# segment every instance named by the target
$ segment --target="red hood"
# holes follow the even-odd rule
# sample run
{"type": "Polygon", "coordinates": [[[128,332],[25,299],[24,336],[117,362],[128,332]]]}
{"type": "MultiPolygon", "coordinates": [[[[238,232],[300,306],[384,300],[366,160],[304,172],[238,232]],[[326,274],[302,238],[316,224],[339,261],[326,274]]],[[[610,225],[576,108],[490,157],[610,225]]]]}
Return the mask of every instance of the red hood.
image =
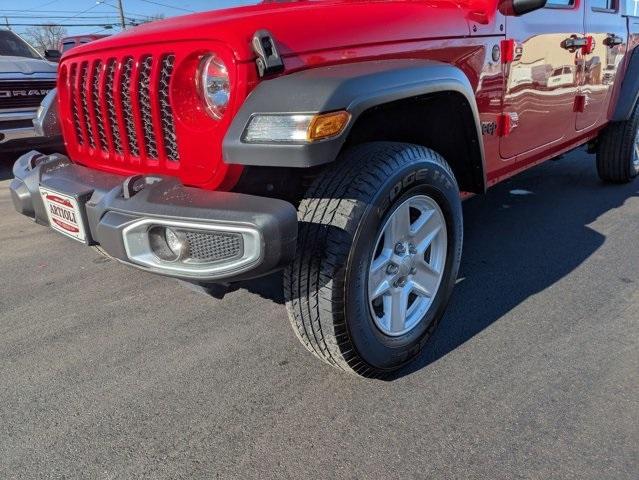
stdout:
{"type": "Polygon", "coordinates": [[[477,1],[457,2],[442,0],[414,1],[405,0],[363,1],[332,0],[328,1],[306,1],[290,3],[265,3],[253,6],[227,9],[173,18],[134,28],[120,34],[73,49],[65,58],[100,50],[121,49],[129,46],[185,40],[213,40],[225,43],[231,47],[239,61],[249,61],[255,58],[250,48],[250,40],[257,30],[268,29],[276,38],[283,56],[348,47],[426,39],[459,37],[470,35],[468,17],[477,1]]]}

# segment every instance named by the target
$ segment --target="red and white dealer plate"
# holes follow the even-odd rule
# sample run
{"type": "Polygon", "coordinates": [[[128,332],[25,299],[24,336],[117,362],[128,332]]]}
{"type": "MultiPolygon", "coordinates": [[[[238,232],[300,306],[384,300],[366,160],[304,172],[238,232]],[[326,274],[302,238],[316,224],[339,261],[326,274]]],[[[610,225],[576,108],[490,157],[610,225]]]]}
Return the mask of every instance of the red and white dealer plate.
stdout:
{"type": "Polygon", "coordinates": [[[86,231],[83,222],[83,218],[77,200],[73,197],[40,187],[40,192],[48,215],[50,226],[55,230],[65,235],[81,242],[86,242],[86,231]]]}

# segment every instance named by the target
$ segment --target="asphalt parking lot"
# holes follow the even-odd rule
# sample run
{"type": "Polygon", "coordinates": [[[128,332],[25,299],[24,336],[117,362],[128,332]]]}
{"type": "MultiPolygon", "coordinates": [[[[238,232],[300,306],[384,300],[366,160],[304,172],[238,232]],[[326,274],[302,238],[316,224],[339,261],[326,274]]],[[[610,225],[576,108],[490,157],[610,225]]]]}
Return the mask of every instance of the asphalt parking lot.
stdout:
{"type": "Polygon", "coordinates": [[[278,275],[246,284],[220,301],[188,290],[180,284],[120,266],[13,213],[7,189],[11,161],[3,159],[0,168],[0,478],[339,478],[636,479],[639,475],[639,185],[607,186],[598,181],[591,156],[579,151],[558,162],[550,162],[498,186],[486,196],[465,201],[466,244],[460,279],[447,315],[421,358],[392,381],[365,381],[338,373],[316,361],[299,346],[287,322],[278,275]]]}

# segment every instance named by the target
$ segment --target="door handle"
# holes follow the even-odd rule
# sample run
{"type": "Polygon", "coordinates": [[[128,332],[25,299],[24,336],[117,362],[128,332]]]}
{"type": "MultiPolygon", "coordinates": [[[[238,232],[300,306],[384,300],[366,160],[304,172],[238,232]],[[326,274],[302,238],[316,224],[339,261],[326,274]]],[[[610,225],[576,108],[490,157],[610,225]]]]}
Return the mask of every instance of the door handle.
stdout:
{"type": "Polygon", "coordinates": [[[621,37],[617,36],[613,34],[611,34],[603,41],[604,45],[605,45],[611,48],[622,44],[624,43],[624,39],[621,37]]]}
{"type": "Polygon", "coordinates": [[[561,48],[565,49],[573,53],[578,49],[586,47],[588,44],[588,40],[585,38],[579,38],[575,36],[565,39],[561,43],[561,48]]]}

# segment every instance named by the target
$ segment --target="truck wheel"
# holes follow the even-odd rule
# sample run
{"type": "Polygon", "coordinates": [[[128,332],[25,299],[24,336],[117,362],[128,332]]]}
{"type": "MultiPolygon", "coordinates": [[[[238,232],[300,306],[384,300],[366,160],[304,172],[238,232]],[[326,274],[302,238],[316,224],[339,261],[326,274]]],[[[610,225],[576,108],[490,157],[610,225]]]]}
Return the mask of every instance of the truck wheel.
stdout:
{"type": "Polygon", "coordinates": [[[287,309],[294,330],[304,346],[322,360],[338,369],[368,377],[379,377],[404,365],[416,357],[442,317],[455,284],[461,256],[463,237],[461,200],[455,177],[445,160],[432,150],[419,146],[397,143],[370,143],[354,147],[342,155],[336,164],[317,178],[301,202],[298,215],[300,226],[298,249],[295,260],[285,271],[284,286],[287,309]]]}
{"type": "Polygon", "coordinates": [[[601,135],[597,153],[597,167],[600,178],[605,181],[613,183],[628,183],[639,174],[639,105],[629,120],[610,124],[601,135]]]}

